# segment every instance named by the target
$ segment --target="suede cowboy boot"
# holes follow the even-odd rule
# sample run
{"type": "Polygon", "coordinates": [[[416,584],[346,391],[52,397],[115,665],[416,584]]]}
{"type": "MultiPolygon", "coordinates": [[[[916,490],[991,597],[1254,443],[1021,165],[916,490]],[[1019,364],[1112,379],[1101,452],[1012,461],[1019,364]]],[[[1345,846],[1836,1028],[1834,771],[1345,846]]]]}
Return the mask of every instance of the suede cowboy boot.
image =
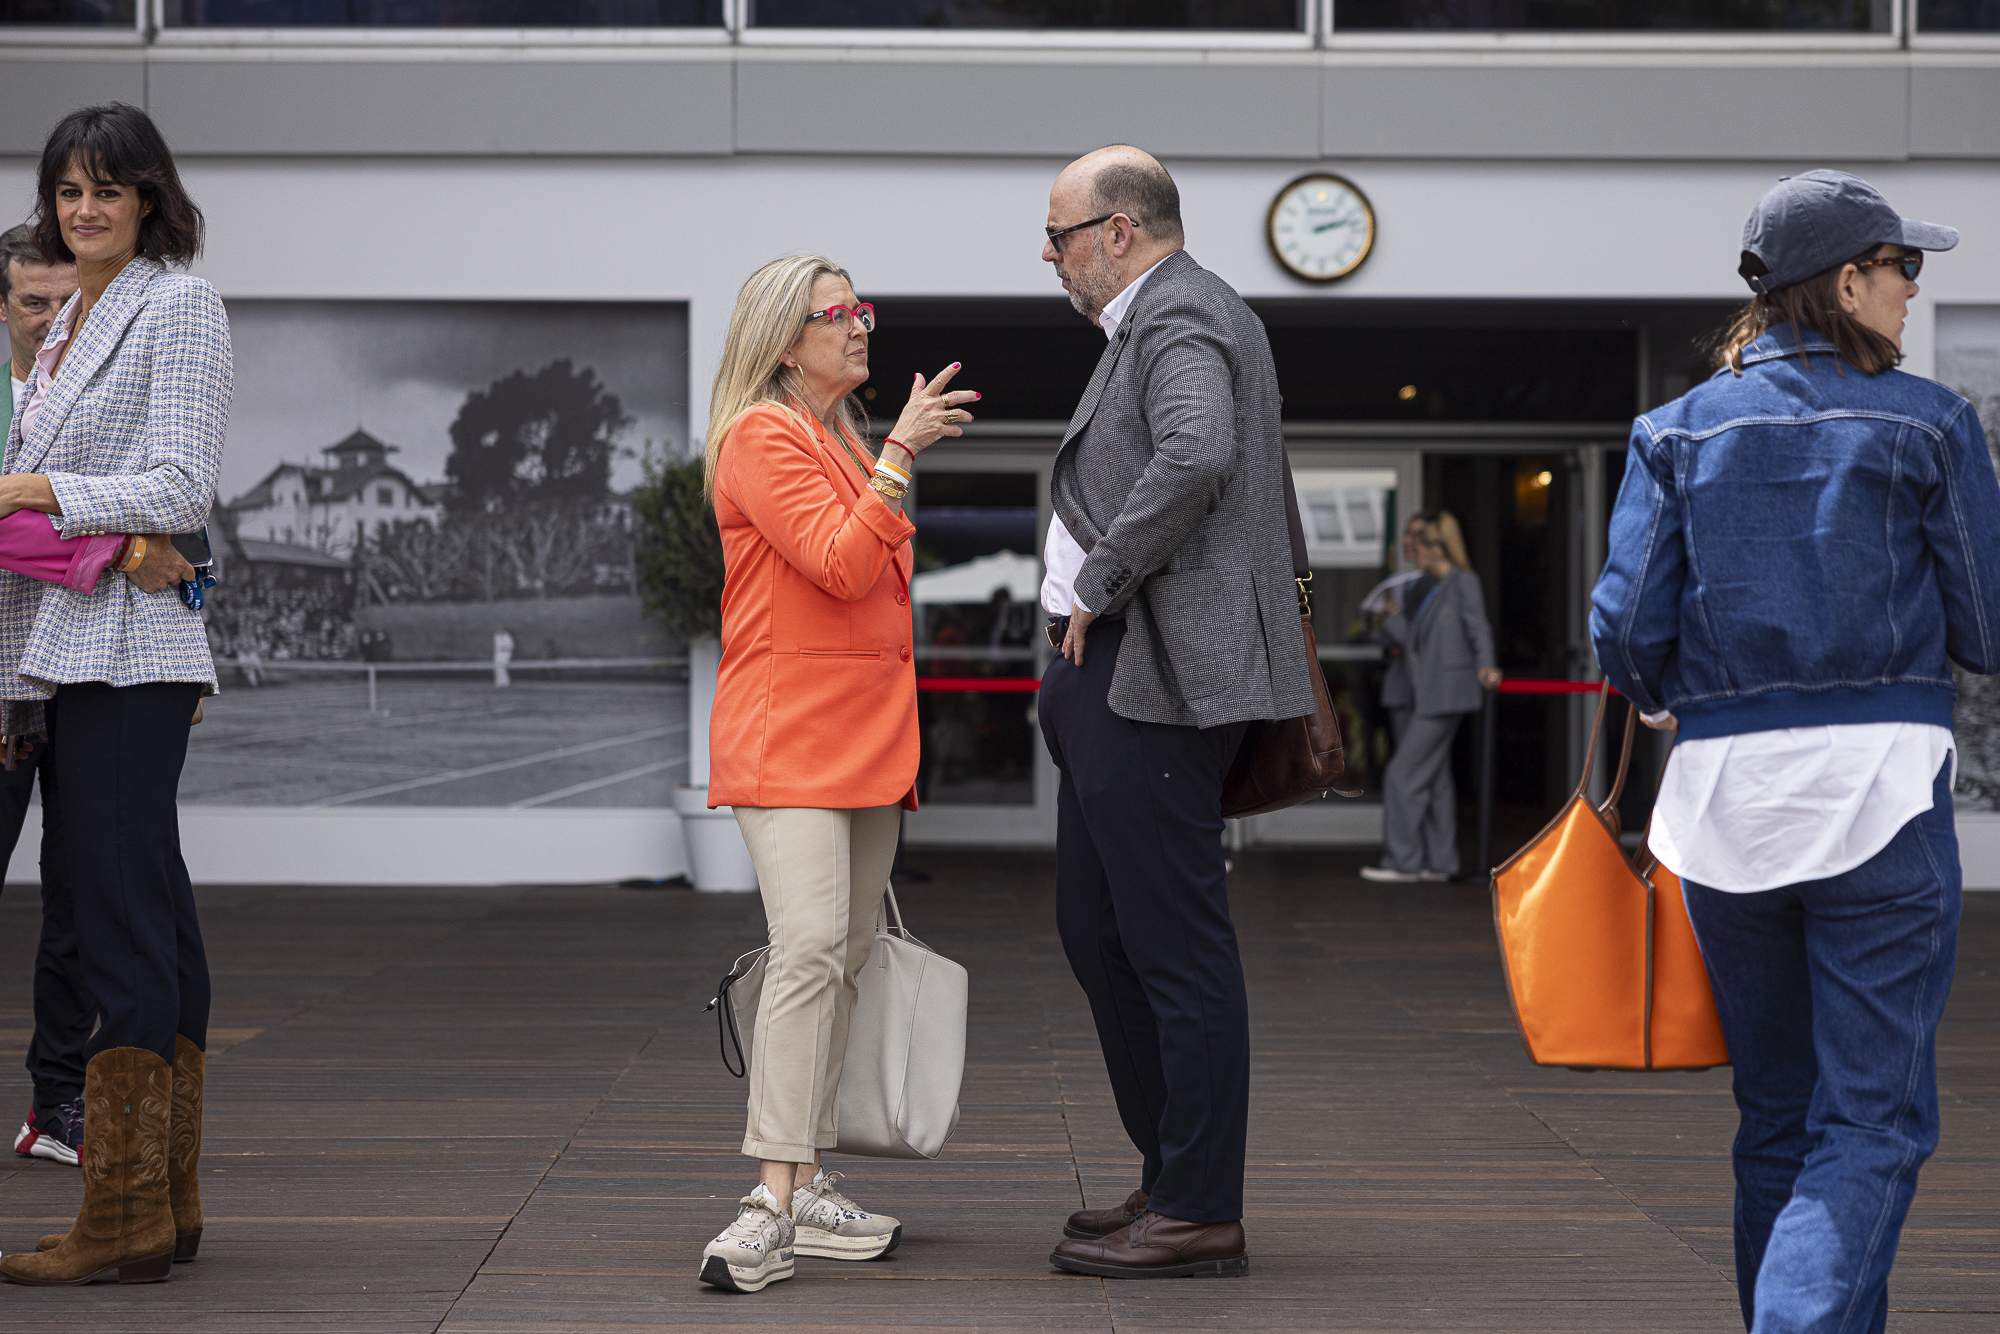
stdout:
{"type": "MultiPolygon", "coordinates": [[[[202,1235],[203,1219],[198,1174],[203,1129],[205,1072],[205,1053],[185,1036],[176,1036],[176,1062],[172,1070],[173,1100],[168,1159],[170,1204],[176,1227],[175,1264],[195,1260],[202,1235]]],[[[68,1233],[53,1233],[39,1238],[37,1250],[48,1251],[62,1244],[68,1233]]]]}
{"type": "Polygon", "coordinates": [[[185,1036],[176,1036],[176,1059],[172,1070],[172,1121],[170,1129],[168,1158],[170,1205],[176,1234],[173,1259],[177,1263],[195,1260],[204,1228],[198,1170],[203,1138],[205,1053],[185,1036]]]}
{"type": "Polygon", "coordinates": [[[72,1229],[52,1249],[0,1259],[0,1279],[31,1285],[79,1284],[112,1280],[128,1283],[161,1281],[169,1276],[176,1242],[168,1195],[168,1140],[173,1096],[171,1069],[158,1055],[145,1049],[125,1047],[105,1050],[88,1063],[85,1082],[86,1148],[80,1165],[84,1188],[83,1206],[72,1229]]]}

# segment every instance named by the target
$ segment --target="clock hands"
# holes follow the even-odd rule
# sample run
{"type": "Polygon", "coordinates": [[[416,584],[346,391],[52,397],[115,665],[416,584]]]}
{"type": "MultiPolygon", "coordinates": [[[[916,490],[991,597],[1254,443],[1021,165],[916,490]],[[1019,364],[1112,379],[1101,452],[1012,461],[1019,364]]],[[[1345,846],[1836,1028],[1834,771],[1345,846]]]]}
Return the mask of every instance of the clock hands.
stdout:
{"type": "Polygon", "coordinates": [[[1349,209],[1343,211],[1340,215],[1311,229],[1314,235],[1338,228],[1343,228],[1357,221],[1358,215],[1349,209]]]}

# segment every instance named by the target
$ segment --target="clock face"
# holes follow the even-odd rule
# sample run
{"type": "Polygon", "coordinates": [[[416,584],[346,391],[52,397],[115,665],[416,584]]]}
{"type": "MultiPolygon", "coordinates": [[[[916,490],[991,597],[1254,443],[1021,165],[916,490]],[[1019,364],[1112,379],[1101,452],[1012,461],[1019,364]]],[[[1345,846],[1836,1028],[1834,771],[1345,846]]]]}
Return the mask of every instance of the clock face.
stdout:
{"type": "Polygon", "coordinates": [[[1368,256],[1375,240],[1376,222],[1371,205],[1359,188],[1342,177],[1328,173],[1311,173],[1293,180],[1280,191],[1272,204],[1267,221],[1267,237],[1274,256],[1293,274],[1308,281],[1331,282],[1351,274],[1368,256]]]}

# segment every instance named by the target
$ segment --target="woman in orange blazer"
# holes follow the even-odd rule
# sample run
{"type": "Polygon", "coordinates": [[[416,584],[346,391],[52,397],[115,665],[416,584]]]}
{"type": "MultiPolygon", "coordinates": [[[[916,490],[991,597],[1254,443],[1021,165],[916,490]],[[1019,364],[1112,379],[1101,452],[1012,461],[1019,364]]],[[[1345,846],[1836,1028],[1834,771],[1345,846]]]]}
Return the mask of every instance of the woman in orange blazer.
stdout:
{"type": "Polygon", "coordinates": [[[851,1016],[893,856],[901,809],[913,809],[919,747],[909,588],[912,526],[901,505],[918,454],[942,436],[958,436],[976,392],[948,389],[956,363],[928,382],[918,374],[908,404],[878,455],[867,444],[864,414],[852,396],[867,380],[873,306],[858,302],[845,271],[821,256],[793,256],[764,265],[741,288],[716,378],[707,435],[707,477],[725,554],[721,662],[711,722],[710,804],[732,806],[758,872],[771,942],[750,1055],[748,1126],[741,1151],[760,1161],[760,1182],[703,1254],[701,1281],[732,1291],[754,1291],[793,1274],[793,1254],[857,1261],[887,1254],[902,1238],[899,1221],[855,1206],[818,1168],[819,1152],[836,1144],[836,1100],[851,1016]]]}

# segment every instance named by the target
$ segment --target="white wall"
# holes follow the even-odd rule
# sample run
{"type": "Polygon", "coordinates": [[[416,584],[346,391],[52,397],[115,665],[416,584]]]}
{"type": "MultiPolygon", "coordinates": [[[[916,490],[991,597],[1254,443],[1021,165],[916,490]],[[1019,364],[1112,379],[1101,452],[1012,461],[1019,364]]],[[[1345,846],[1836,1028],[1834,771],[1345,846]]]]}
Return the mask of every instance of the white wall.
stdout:
{"type": "MultiPolygon", "coordinates": [[[[614,809],[538,810],[528,811],[417,807],[325,809],[183,805],[180,818],[183,854],[196,885],[243,884],[388,885],[601,884],[633,879],[658,880],[684,874],[688,870],[680,820],[670,808],[652,812],[614,809]]],[[[41,811],[38,802],[31,806],[6,874],[6,883],[38,884],[41,811]]]]}
{"type": "MultiPolygon", "coordinates": [[[[693,350],[691,419],[700,434],[715,357],[738,283],[761,261],[788,251],[822,249],[850,268],[863,295],[1053,295],[1058,291],[1039,255],[1048,186],[1059,160],[738,157],[721,159],[191,160],[183,169],[212,226],[202,270],[228,297],[687,300],[693,350]]],[[[1386,161],[1336,166],[1369,193],[1380,221],[1377,250],[1354,278],[1327,291],[1290,280],[1268,255],[1262,229],[1270,197],[1309,161],[1175,162],[1192,252],[1249,296],[1449,298],[1735,298],[1745,294],[1734,272],[1742,216],[1777,175],[1821,163],[1634,164],[1386,161]]],[[[1932,300],[2000,302],[2000,237],[1982,235],[1981,222],[2000,217],[2000,174],[1978,162],[1854,164],[1907,213],[1960,226],[1968,236],[1958,253],[1935,257],[1910,327],[1910,369],[1930,369],[1932,300]]],[[[27,162],[0,160],[0,196],[24,213],[32,200],[27,162]]]]}

